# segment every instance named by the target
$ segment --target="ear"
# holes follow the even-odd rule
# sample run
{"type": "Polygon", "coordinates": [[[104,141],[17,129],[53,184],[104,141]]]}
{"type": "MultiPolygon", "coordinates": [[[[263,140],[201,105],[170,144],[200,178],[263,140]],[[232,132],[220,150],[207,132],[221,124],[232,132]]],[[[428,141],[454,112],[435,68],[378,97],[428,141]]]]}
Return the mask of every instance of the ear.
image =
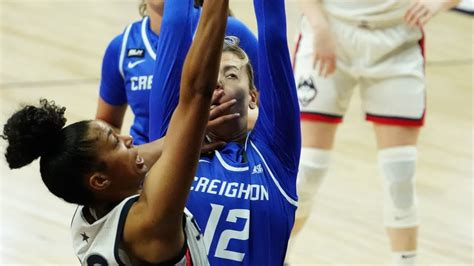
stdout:
{"type": "Polygon", "coordinates": [[[88,179],[88,185],[94,190],[99,190],[97,191],[103,190],[109,187],[111,183],[111,180],[106,175],[99,173],[93,173],[88,179]]]}
{"type": "Polygon", "coordinates": [[[256,89],[254,87],[249,93],[250,97],[249,106],[250,109],[254,109],[257,108],[258,104],[258,93],[256,89]]]}

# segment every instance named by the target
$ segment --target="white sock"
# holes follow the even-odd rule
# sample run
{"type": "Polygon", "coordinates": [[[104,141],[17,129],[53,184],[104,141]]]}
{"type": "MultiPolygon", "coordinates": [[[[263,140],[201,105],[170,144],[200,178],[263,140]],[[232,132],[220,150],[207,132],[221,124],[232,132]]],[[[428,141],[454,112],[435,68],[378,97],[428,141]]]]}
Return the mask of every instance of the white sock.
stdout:
{"type": "Polygon", "coordinates": [[[397,266],[414,266],[416,263],[417,251],[415,250],[413,251],[402,251],[392,252],[392,265],[397,266]]]}

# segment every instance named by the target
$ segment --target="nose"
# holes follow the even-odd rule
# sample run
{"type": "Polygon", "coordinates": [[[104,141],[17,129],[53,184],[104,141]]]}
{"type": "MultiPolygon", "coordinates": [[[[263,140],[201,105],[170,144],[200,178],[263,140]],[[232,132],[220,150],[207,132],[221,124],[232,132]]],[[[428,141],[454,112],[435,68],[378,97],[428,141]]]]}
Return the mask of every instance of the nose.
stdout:
{"type": "Polygon", "coordinates": [[[223,89],[223,81],[221,77],[220,76],[217,82],[217,86],[216,90],[219,89],[223,89]]]}

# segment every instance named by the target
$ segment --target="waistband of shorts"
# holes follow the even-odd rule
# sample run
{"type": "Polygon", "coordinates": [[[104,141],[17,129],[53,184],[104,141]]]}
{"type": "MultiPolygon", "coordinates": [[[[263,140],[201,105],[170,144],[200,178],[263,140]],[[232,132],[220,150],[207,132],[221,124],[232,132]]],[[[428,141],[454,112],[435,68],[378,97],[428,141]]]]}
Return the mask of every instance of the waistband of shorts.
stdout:
{"type": "Polygon", "coordinates": [[[378,29],[383,29],[398,26],[403,24],[404,23],[402,19],[390,19],[382,20],[350,19],[332,16],[330,20],[338,22],[345,24],[347,24],[363,29],[373,30],[378,29]]]}

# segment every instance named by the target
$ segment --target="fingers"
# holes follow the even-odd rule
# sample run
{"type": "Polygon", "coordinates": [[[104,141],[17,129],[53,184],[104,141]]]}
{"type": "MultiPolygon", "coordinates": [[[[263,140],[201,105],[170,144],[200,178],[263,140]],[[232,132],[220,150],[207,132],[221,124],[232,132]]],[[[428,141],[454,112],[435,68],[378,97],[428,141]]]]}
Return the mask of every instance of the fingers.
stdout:
{"type": "Polygon", "coordinates": [[[316,32],[313,42],[314,49],[313,68],[319,76],[326,77],[334,72],[336,68],[336,43],[334,37],[331,32],[329,28],[324,28],[316,32]]]}
{"type": "Polygon", "coordinates": [[[334,54],[328,56],[322,57],[317,54],[315,56],[315,60],[313,66],[313,67],[318,74],[319,76],[326,77],[333,73],[335,73],[334,72],[336,68],[336,59],[334,54]]]}
{"type": "Polygon", "coordinates": [[[336,68],[336,59],[334,55],[332,58],[328,59],[328,61],[326,65],[326,72],[324,73],[324,77],[326,77],[335,72],[336,68]]]}
{"type": "Polygon", "coordinates": [[[416,21],[415,18],[416,15],[418,11],[422,9],[422,4],[417,1],[415,1],[411,3],[406,12],[404,17],[405,21],[408,25],[412,27],[414,26],[416,21]]]}
{"type": "Polygon", "coordinates": [[[201,153],[206,153],[211,152],[215,150],[223,147],[226,143],[227,142],[219,141],[218,142],[208,143],[204,142],[201,148],[201,153]]]}
{"type": "Polygon", "coordinates": [[[217,104],[220,99],[223,95],[223,91],[222,87],[218,86],[214,91],[211,101],[211,109],[213,105],[217,104]]]}
{"type": "Polygon", "coordinates": [[[433,13],[429,12],[426,15],[422,16],[419,20],[418,25],[421,26],[425,25],[433,16],[433,13]]]}
{"type": "Polygon", "coordinates": [[[410,27],[421,26],[425,24],[432,16],[432,13],[428,7],[423,3],[417,1],[417,2],[412,3],[405,14],[405,21],[410,27]]]}
{"type": "Polygon", "coordinates": [[[216,104],[211,105],[210,115],[209,116],[209,120],[212,120],[226,112],[231,107],[237,102],[236,99],[231,99],[233,100],[230,100],[221,104],[217,105],[217,101],[216,104]]]}
{"type": "Polygon", "coordinates": [[[224,115],[208,121],[207,128],[209,129],[211,128],[227,122],[235,119],[241,116],[240,115],[239,113],[234,113],[232,114],[224,115]]]}

